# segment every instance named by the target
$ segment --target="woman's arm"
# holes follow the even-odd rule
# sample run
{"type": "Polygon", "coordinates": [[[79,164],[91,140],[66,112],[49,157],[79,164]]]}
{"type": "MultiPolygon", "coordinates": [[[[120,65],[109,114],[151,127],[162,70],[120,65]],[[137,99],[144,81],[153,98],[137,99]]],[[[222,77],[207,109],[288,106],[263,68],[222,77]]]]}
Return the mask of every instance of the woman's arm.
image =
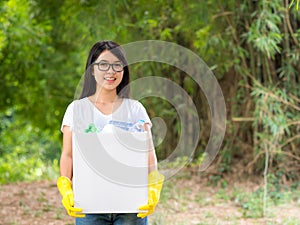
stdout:
{"type": "Polygon", "coordinates": [[[152,138],[150,126],[149,124],[145,124],[145,130],[147,131],[148,135],[147,140],[148,138],[149,151],[148,166],[149,164],[148,177],[148,202],[147,204],[140,207],[137,209],[141,210],[137,215],[137,217],[143,218],[153,213],[157,204],[158,204],[159,199],[164,180],[164,176],[157,171],[157,160],[154,148],[154,146],[152,138]]]}
{"type": "Polygon", "coordinates": [[[148,157],[148,163],[149,173],[155,170],[157,170],[157,160],[154,147],[152,136],[150,125],[151,124],[147,123],[145,125],[145,130],[147,131],[148,137],[147,136],[148,142],[148,150],[149,148],[148,157]]]}
{"type": "Polygon", "coordinates": [[[71,181],[72,179],[72,174],[73,176],[72,170],[73,172],[72,163],[72,132],[69,126],[64,126],[63,129],[63,148],[60,160],[60,175],[63,176],[68,177],[71,181]]]}

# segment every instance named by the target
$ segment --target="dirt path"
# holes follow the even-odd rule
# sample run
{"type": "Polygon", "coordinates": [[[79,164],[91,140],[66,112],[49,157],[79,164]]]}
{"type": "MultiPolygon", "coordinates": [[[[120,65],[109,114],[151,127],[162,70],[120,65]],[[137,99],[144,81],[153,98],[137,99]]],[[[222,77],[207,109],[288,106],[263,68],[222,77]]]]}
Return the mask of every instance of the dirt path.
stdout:
{"type": "Polygon", "coordinates": [[[60,196],[57,190],[56,185],[54,181],[42,181],[40,182],[11,184],[0,187],[0,215],[1,225],[22,225],[37,224],[60,225],[73,224],[73,219],[69,218],[66,214],[61,204],[60,196]]]}
{"type": "MultiPolygon", "coordinates": [[[[227,188],[223,194],[222,189],[215,187],[202,186],[198,177],[186,179],[179,179],[167,181],[166,193],[163,194],[161,201],[154,215],[149,216],[149,224],[193,225],[242,224],[268,224],[272,225],[277,224],[286,224],[293,225],[300,224],[300,203],[285,204],[275,207],[270,207],[269,210],[271,215],[268,219],[256,218],[243,218],[243,213],[240,207],[233,201],[225,198],[232,189],[227,188]],[[222,193],[222,197],[216,197],[218,193],[222,193]]],[[[55,181],[42,181],[38,182],[12,184],[0,186],[0,225],[69,225],[74,224],[74,220],[67,215],[61,204],[61,198],[57,190],[55,181]]],[[[255,188],[255,184],[241,184],[241,186],[248,187],[247,189],[255,188]]]]}

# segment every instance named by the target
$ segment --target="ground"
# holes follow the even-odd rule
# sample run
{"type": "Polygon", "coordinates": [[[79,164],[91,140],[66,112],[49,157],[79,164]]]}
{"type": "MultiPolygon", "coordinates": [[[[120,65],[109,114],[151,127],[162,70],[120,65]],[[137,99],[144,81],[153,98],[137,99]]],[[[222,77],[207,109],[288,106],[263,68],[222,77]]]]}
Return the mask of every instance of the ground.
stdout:
{"type": "MultiPolygon", "coordinates": [[[[258,190],[262,186],[259,181],[248,180],[224,183],[207,183],[209,178],[185,171],[173,178],[166,181],[164,187],[160,203],[154,214],[149,217],[149,224],[156,225],[164,224],[179,225],[185,225],[248,224],[278,224],[295,225],[300,223],[300,198],[290,197],[285,197],[283,202],[271,205],[266,208],[266,216],[262,218],[261,211],[261,202],[251,201],[245,203],[245,195],[247,199],[250,194],[258,190]]],[[[41,225],[69,225],[74,224],[74,219],[68,216],[61,204],[61,198],[56,186],[56,181],[25,182],[0,186],[0,225],[32,225],[36,224],[41,225]]]]}

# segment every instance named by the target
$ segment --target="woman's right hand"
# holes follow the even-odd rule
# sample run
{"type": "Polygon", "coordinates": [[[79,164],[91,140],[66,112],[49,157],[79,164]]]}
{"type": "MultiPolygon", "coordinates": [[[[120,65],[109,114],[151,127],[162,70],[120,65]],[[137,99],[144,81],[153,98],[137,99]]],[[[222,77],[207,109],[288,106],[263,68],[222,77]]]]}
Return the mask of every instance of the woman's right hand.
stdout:
{"type": "Polygon", "coordinates": [[[74,194],[72,188],[72,184],[70,179],[64,176],[60,176],[57,181],[57,186],[62,196],[62,203],[65,208],[70,216],[75,217],[81,218],[85,217],[85,214],[81,214],[82,210],[81,208],[75,208],[74,205],[74,194]]]}

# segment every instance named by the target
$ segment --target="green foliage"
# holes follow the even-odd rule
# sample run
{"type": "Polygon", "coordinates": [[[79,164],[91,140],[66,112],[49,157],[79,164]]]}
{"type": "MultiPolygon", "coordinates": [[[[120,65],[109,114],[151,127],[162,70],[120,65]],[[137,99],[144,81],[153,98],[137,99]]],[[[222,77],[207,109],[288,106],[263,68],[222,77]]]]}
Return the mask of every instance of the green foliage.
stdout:
{"type": "Polygon", "coordinates": [[[280,23],[281,25],[281,20],[280,16],[281,16],[278,12],[281,7],[281,3],[278,1],[272,1],[268,2],[264,1],[260,1],[258,7],[261,9],[252,13],[251,16],[253,18],[248,32],[245,34],[247,41],[251,43],[258,51],[264,53],[268,58],[272,57],[273,58],[275,54],[280,52],[280,48],[279,46],[282,40],[282,34],[279,28],[280,23]]]}
{"type": "Polygon", "coordinates": [[[282,225],[300,225],[300,223],[299,219],[295,218],[285,218],[282,223],[282,225]]]}
{"type": "MultiPolygon", "coordinates": [[[[171,41],[190,49],[200,56],[214,71],[222,86],[228,105],[228,117],[253,118],[253,124],[237,124],[228,119],[228,130],[224,149],[218,170],[220,174],[230,171],[230,164],[238,157],[250,157],[245,160],[260,173],[263,169],[265,149],[270,152],[272,173],[283,172],[286,179],[297,180],[299,169],[284,172],[282,165],[296,166],[299,161],[299,154],[296,150],[299,146],[299,107],[300,91],[299,78],[300,40],[299,11],[293,9],[298,6],[299,0],[288,3],[279,0],[269,1],[205,1],[200,3],[195,0],[185,2],[177,0],[170,2],[159,0],[151,2],[142,0],[130,1],[110,1],[105,3],[97,1],[41,1],[9,0],[0,2],[0,121],[0,162],[1,174],[6,174],[1,182],[38,178],[59,158],[60,138],[59,130],[62,117],[68,103],[72,101],[76,87],[84,72],[85,62],[90,45],[99,40],[110,39],[123,44],[133,41],[151,39],[171,41]],[[21,168],[32,168],[28,176],[21,175],[21,168]],[[240,153],[247,145],[247,154],[240,153]]],[[[138,64],[131,67],[132,80],[145,76],[159,75],[171,79],[187,91],[196,104],[203,132],[195,156],[195,163],[200,164],[204,156],[201,152],[209,137],[210,118],[208,105],[197,84],[176,68],[152,62],[138,64]]],[[[151,117],[162,117],[168,128],[166,137],[157,148],[159,159],[166,158],[176,146],[181,132],[180,119],[169,103],[155,98],[142,100],[151,117]]],[[[172,166],[176,167],[183,162],[178,159],[172,166]]],[[[216,175],[216,179],[221,179],[222,175],[216,175]]]]}
{"type": "Polygon", "coordinates": [[[37,156],[26,156],[18,149],[12,154],[7,154],[0,158],[0,174],[1,172],[0,180],[0,184],[4,184],[13,182],[26,181],[32,181],[44,179],[53,179],[57,177],[58,171],[58,161],[54,160],[52,163],[43,161],[41,159],[37,159],[37,156]]]}
{"type": "Polygon", "coordinates": [[[259,191],[254,192],[249,195],[244,197],[244,201],[241,205],[243,209],[243,213],[244,217],[249,218],[258,218],[263,217],[263,191],[261,190],[257,190],[259,191]]]}
{"type": "MultiPolygon", "coordinates": [[[[260,218],[264,216],[273,217],[272,210],[268,211],[267,215],[264,215],[264,205],[263,201],[264,197],[264,191],[261,187],[252,192],[248,192],[243,189],[235,188],[230,194],[224,197],[228,198],[232,201],[234,201],[237,206],[241,207],[243,215],[243,217],[248,218],[260,218]]],[[[268,208],[274,208],[277,206],[283,205],[290,204],[298,201],[299,189],[297,188],[290,188],[281,184],[280,183],[279,175],[269,174],[268,177],[268,197],[267,195],[268,208]]],[[[223,193],[225,191],[220,191],[217,196],[219,195],[223,193]]]]}
{"type": "MultiPolygon", "coordinates": [[[[292,167],[299,163],[299,154],[296,150],[299,146],[299,137],[297,129],[299,118],[299,60],[300,47],[298,38],[299,22],[299,14],[296,10],[290,12],[285,2],[277,1],[235,1],[219,2],[215,4],[217,9],[209,28],[211,37],[206,46],[215,50],[214,59],[218,62],[217,72],[225,73],[230,78],[224,82],[232,82],[231,76],[237,80],[226,90],[233,93],[229,96],[233,99],[229,101],[230,116],[240,118],[242,123],[229,122],[229,129],[225,149],[229,149],[229,155],[233,157],[237,149],[242,150],[247,145],[247,152],[254,157],[246,159],[249,163],[247,169],[251,171],[261,172],[264,167],[264,155],[266,151],[270,152],[270,166],[272,171],[282,170],[283,166],[288,164],[292,167]],[[253,126],[245,124],[248,121],[253,121],[253,126]],[[253,153],[249,152],[253,148],[253,153]],[[251,120],[242,120],[246,118],[251,120]]],[[[286,172],[285,176],[289,179],[294,179],[299,170],[295,168],[294,172],[286,172]]],[[[230,163],[234,158],[224,153],[222,165],[230,163]]],[[[245,155],[236,154],[245,160],[245,155]]]]}
{"type": "Polygon", "coordinates": [[[295,0],[292,0],[289,6],[290,9],[293,5],[294,3],[294,1],[296,5],[296,10],[298,10],[299,6],[299,0],[296,1],[296,3],[295,0]]]}
{"type": "Polygon", "coordinates": [[[0,146],[0,184],[21,181],[28,181],[53,178],[57,176],[58,172],[58,159],[60,152],[60,147],[49,130],[42,130],[33,126],[29,123],[14,117],[14,113],[8,110],[5,114],[1,114],[0,119],[5,122],[1,125],[0,136],[1,141],[0,146]]]}
{"type": "Polygon", "coordinates": [[[270,152],[273,160],[277,159],[278,170],[284,170],[280,162],[284,162],[284,157],[279,157],[285,154],[285,148],[295,140],[299,138],[299,134],[295,133],[294,127],[300,119],[300,116],[298,112],[299,108],[298,106],[299,102],[295,99],[284,89],[283,90],[276,87],[265,87],[258,85],[252,92],[256,102],[256,107],[254,113],[255,118],[254,125],[256,127],[254,136],[257,141],[256,150],[257,154],[261,154],[266,147],[270,152]]]}
{"type": "Polygon", "coordinates": [[[10,107],[18,102],[24,102],[18,106],[20,110],[26,109],[32,102],[36,103],[34,96],[31,94],[38,92],[42,87],[46,92],[46,81],[40,72],[43,66],[43,63],[40,59],[39,55],[45,55],[54,51],[49,45],[50,39],[47,33],[51,30],[51,26],[46,23],[39,23],[33,18],[31,18],[30,7],[30,3],[27,1],[15,0],[3,1],[1,4],[1,11],[3,12],[0,17],[1,23],[0,31],[1,39],[5,40],[2,42],[0,58],[1,66],[1,76],[2,80],[0,88],[2,90],[6,90],[1,93],[1,103],[2,108],[10,107]],[[27,106],[23,104],[27,102],[27,106]]]}

